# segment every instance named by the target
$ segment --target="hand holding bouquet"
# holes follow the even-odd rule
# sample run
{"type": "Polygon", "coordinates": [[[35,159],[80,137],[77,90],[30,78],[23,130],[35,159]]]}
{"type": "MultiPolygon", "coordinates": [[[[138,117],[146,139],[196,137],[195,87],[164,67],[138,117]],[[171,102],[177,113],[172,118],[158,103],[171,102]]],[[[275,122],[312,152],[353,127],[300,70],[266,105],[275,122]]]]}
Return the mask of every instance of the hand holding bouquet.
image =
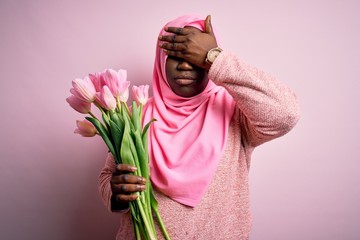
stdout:
{"type": "Polygon", "coordinates": [[[125,70],[116,71],[111,69],[107,69],[103,72],[99,73],[90,74],[82,79],[76,79],[72,81],[71,96],[65,99],[73,109],[84,114],[89,114],[84,121],[78,120],[75,132],[85,137],[91,137],[97,135],[101,136],[115,160],[116,164],[124,163],[132,165],[137,168],[135,175],[141,176],[146,179],[146,189],[142,192],[137,192],[138,196],[135,201],[130,202],[130,208],[136,239],[141,239],[141,235],[144,239],[156,239],[156,234],[153,217],[154,212],[165,238],[170,239],[158,211],[157,202],[153,194],[150,180],[148,147],[147,149],[148,136],[147,132],[150,125],[155,119],[153,119],[144,125],[142,121],[142,110],[148,99],[148,94],[149,86],[145,85],[132,87],[135,101],[133,101],[130,110],[126,103],[129,97],[129,87],[130,83],[127,79],[127,74],[125,70]],[[101,120],[90,111],[93,104],[101,111],[101,120]]]}

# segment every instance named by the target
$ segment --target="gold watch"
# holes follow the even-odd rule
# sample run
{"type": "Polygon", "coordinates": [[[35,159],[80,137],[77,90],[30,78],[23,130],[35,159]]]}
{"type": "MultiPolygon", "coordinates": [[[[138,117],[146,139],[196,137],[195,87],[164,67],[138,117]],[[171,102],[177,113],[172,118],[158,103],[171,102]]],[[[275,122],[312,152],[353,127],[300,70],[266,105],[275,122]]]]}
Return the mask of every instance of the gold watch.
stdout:
{"type": "Polygon", "coordinates": [[[206,57],[205,62],[211,65],[215,60],[217,57],[222,51],[222,49],[218,47],[214,48],[213,48],[209,50],[206,57]]]}

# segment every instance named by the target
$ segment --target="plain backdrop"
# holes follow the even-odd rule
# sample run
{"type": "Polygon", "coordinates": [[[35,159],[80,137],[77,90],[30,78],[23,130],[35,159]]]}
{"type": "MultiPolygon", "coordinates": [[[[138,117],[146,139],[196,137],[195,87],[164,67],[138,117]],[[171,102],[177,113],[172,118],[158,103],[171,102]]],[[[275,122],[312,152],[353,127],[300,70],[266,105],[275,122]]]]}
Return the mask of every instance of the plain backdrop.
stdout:
{"type": "Polygon", "coordinates": [[[360,176],[360,140],[359,76],[360,66],[360,1],[332,1],[328,0],[276,1],[257,0],[181,1],[102,1],[0,0],[0,99],[1,103],[0,138],[0,240],[29,239],[114,239],[118,226],[117,215],[105,211],[98,193],[97,178],[103,165],[107,150],[100,138],[84,138],[74,134],[75,120],[85,117],[70,108],[66,102],[72,80],[106,68],[123,69],[128,70],[128,79],[134,84],[147,84],[151,82],[154,53],[157,35],[164,23],[184,13],[210,14],[224,48],[232,51],[245,61],[277,77],[296,92],[301,106],[301,118],[297,126],[287,135],[261,146],[255,150],[250,171],[251,206],[254,220],[251,240],[339,240],[360,239],[360,176]]]}

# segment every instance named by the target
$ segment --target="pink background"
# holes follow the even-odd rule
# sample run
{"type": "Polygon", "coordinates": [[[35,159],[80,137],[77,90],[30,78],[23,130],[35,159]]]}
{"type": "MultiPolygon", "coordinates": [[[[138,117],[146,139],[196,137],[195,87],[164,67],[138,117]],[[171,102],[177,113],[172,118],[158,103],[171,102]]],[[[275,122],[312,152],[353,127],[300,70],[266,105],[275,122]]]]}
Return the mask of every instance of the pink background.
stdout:
{"type": "Polygon", "coordinates": [[[359,85],[360,55],[360,1],[284,1],[223,1],[100,1],[0,0],[1,113],[0,178],[1,199],[0,204],[0,239],[113,239],[118,226],[116,214],[109,214],[102,205],[97,190],[97,177],[105,159],[106,149],[100,138],[85,139],[73,134],[75,120],[83,117],[72,110],[65,101],[73,78],[106,68],[127,69],[129,80],[136,84],[149,83],[152,72],[155,42],[159,30],[166,21],[184,13],[212,14],[213,23],[221,35],[223,48],[230,49],[246,61],[276,76],[297,92],[301,104],[302,118],[294,130],[284,137],[259,147],[254,153],[250,176],[250,184],[254,222],[252,240],[360,239],[359,225],[360,221],[360,142],[358,138],[360,131],[359,85]]]}

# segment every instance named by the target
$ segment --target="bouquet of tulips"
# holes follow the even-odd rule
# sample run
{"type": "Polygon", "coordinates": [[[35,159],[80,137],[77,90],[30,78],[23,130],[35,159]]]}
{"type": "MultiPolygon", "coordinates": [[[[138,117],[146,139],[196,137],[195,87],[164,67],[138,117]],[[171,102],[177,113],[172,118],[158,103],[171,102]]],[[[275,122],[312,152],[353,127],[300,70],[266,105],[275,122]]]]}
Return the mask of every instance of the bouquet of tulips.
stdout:
{"type": "Polygon", "coordinates": [[[147,146],[148,138],[147,134],[149,126],[156,119],[153,119],[144,126],[142,122],[142,110],[148,99],[149,85],[133,86],[132,89],[135,101],[132,102],[131,108],[128,107],[127,102],[129,95],[129,88],[130,82],[126,80],[127,76],[126,70],[122,70],[116,71],[111,69],[107,69],[102,72],[90,74],[82,79],[78,78],[72,81],[71,96],[65,99],[73,109],[84,114],[89,114],[84,121],[78,120],[75,132],[85,137],[91,137],[97,135],[101,136],[115,160],[116,164],[123,163],[130,164],[137,167],[136,175],[146,178],[146,189],[142,192],[137,192],[138,198],[134,201],[130,202],[130,208],[136,239],[156,239],[157,237],[153,217],[154,213],[165,238],[170,239],[158,211],[157,202],[153,194],[149,177],[149,158],[147,146]],[[100,111],[102,116],[100,121],[92,112],[90,107],[94,104],[100,111]]]}

